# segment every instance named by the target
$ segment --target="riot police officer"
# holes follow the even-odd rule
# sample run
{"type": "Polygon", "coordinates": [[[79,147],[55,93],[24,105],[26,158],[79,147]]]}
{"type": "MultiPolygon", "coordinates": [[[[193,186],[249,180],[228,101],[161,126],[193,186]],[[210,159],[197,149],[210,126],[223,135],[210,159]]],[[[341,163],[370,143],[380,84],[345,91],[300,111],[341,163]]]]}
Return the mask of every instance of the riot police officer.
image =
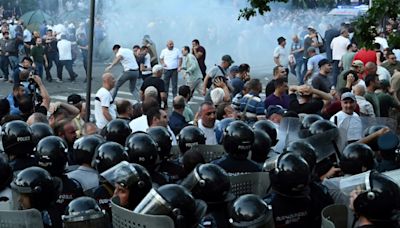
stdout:
{"type": "Polygon", "coordinates": [[[398,151],[399,149],[398,144],[399,146],[399,139],[397,135],[393,132],[391,131],[379,137],[378,136],[377,143],[379,151],[378,152],[380,159],[380,160],[376,167],[377,171],[382,172],[398,169],[400,168],[400,156],[398,151]]]}
{"type": "Polygon", "coordinates": [[[45,227],[61,227],[61,218],[57,211],[53,210],[52,205],[56,200],[58,195],[57,187],[55,182],[51,176],[47,171],[42,168],[38,167],[30,167],[21,171],[15,178],[11,184],[12,189],[19,193],[19,202],[22,209],[27,209],[34,208],[40,211],[42,215],[43,223],[45,227]]]}
{"type": "Polygon", "coordinates": [[[31,155],[33,154],[33,150],[34,146],[32,136],[32,131],[30,127],[24,122],[20,120],[15,120],[5,124],[2,128],[2,142],[4,150],[8,157],[11,166],[13,171],[16,172],[28,167],[34,166],[37,164],[35,159],[31,155]]]}
{"type": "Polygon", "coordinates": [[[200,164],[182,181],[181,185],[188,189],[196,199],[201,199],[207,203],[207,211],[206,215],[202,220],[202,225],[205,227],[228,227],[229,223],[228,222],[227,206],[235,199],[234,195],[230,193],[231,186],[228,174],[219,166],[212,164],[200,164]]]}
{"type": "Polygon", "coordinates": [[[256,162],[260,165],[262,165],[269,156],[270,151],[271,149],[272,141],[268,134],[266,132],[259,130],[255,129],[254,132],[255,139],[253,144],[251,148],[251,160],[256,162]]]}
{"type": "Polygon", "coordinates": [[[361,189],[356,190],[351,193],[350,206],[354,211],[358,219],[359,228],[366,227],[376,228],[381,227],[389,228],[394,227],[398,227],[398,212],[400,208],[400,191],[399,186],[388,177],[377,172],[372,171],[366,178],[367,178],[364,184],[365,189],[359,190],[361,189]]]}
{"type": "Polygon", "coordinates": [[[67,155],[68,147],[63,139],[57,136],[47,136],[39,141],[39,142],[35,149],[35,157],[37,158],[39,166],[48,171],[53,178],[58,180],[61,184],[61,191],[56,202],[56,208],[61,215],[69,203],[74,199],[83,195],[83,191],[81,186],[78,181],[69,178],[65,173],[65,168],[67,161],[67,155]]]}
{"type": "Polygon", "coordinates": [[[272,141],[272,145],[270,146],[274,146],[276,145],[278,141],[278,137],[277,130],[274,124],[269,120],[259,120],[253,125],[253,129],[256,130],[260,130],[266,132],[269,136],[272,141]]]}
{"type": "Polygon", "coordinates": [[[270,228],[274,228],[274,223],[271,206],[266,203],[259,196],[252,194],[241,195],[238,199],[236,199],[229,209],[230,217],[229,222],[231,227],[237,228],[242,227],[270,228]]]}
{"type": "Polygon", "coordinates": [[[223,138],[223,145],[225,150],[228,154],[223,157],[212,162],[214,164],[218,165],[223,168],[227,173],[232,173],[258,172],[262,170],[259,165],[252,161],[247,158],[249,152],[254,142],[254,132],[247,124],[242,121],[234,121],[229,124],[225,130],[223,138]]]}
{"type": "Polygon", "coordinates": [[[77,180],[81,185],[85,194],[91,194],[91,191],[99,185],[99,179],[97,170],[93,169],[92,164],[92,160],[95,154],[95,151],[98,146],[106,141],[99,135],[88,135],[82,137],[75,141],[73,147],[72,158],[79,166],[78,168],[72,171],[67,173],[67,177],[77,180]]]}
{"type": "Polygon", "coordinates": [[[109,223],[106,214],[101,209],[93,198],[82,196],[71,201],[66,209],[65,213],[62,217],[64,228],[75,228],[79,227],[92,228],[109,228],[109,223]]]}
{"type": "Polygon", "coordinates": [[[155,215],[166,215],[173,219],[176,228],[192,228],[197,226],[200,220],[204,215],[206,211],[207,206],[203,201],[199,200],[195,200],[188,190],[182,186],[174,184],[169,184],[161,186],[157,189],[153,188],[150,191],[134,210],[135,213],[155,215]]]}
{"type": "Polygon", "coordinates": [[[311,124],[319,120],[323,120],[323,119],[320,115],[314,114],[308,114],[302,119],[299,133],[299,137],[302,138],[306,138],[310,136],[311,134],[309,130],[311,124]]]}
{"type": "Polygon", "coordinates": [[[309,184],[311,179],[309,166],[305,160],[299,155],[294,153],[284,152],[278,158],[274,169],[270,171],[270,176],[272,188],[272,192],[265,198],[266,203],[272,205],[274,221],[277,227],[312,227],[312,222],[314,221],[312,209],[312,202],[309,196],[309,184]]]}
{"type": "Polygon", "coordinates": [[[187,150],[188,151],[193,145],[205,144],[206,138],[206,137],[204,133],[200,128],[193,126],[185,126],[180,132],[177,137],[177,140],[180,151],[180,156],[183,156],[187,150]]]}
{"type": "Polygon", "coordinates": [[[152,182],[151,177],[148,171],[142,166],[134,163],[129,163],[124,161],[102,173],[101,176],[103,177],[111,184],[115,187],[114,196],[117,197],[118,204],[123,207],[131,210],[134,209],[150,190],[152,187],[152,182]]]}
{"type": "MultiPolygon", "coordinates": [[[[125,150],[119,143],[113,142],[105,142],[96,148],[95,156],[93,162],[92,167],[95,167],[98,172],[102,173],[118,164],[123,161],[128,161],[128,156],[125,150]]],[[[100,174],[100,179],[99,186],[93,190],[93,197],[101,208],[108,211],[111,215],[110,208],[110,200],[114,193],[114,185],[109,182],[100,174]]]]}
{"type": "Polygon", "coordinates": [[[152,181],[160,186],[171,182],[168,175],[161,173],[156,170],[156,166],[158,158],[158,153],[159,147],[157,143],[151,138],[151,136],[144,132],[135,132],[128,137],[126,141],[126,148],[129,158],[129,162],[139,164],[145,167],[149,172],[152,178],[152,181]]]}
{"type": "Polygon", "coordinates": [[[111,121],[102,129],[101,135],[108,141],[111,141],[116,142],[122,145],[125,145],[125,141],[127,137],[131,134],[132,131],[129,126],[127,122],[121,119],[115,119],[111,121]]]}
{"type": "Polygon", "coordinates": [[[41,139],[47,136],[55,135],[53,130],[48,124],[40,122],[38,122],[33,124],[30,127],[32,131],[32,136],[34,145],[36,146],[41,139]]]}
{"type": "Polygon", "coordinates": [[[12,192],[9,186],[12,180],[13,176],[13,172],[11,167],[4,156],[0,154],[0,174],[1,172],[0,179],[0,210],[11,210],[16,208],[16,205],[14,205],[12,192]]]}
{"type": "Polygon", "coordinates": [[[157,126],[155,127],[150,127],[147,132],[153,139],[158,145],[159,149],[158,148],[159,161],[156,168],[156,171],[163,173],[170,177],[172,182],[176,182],[184,177],[184,172],[181,165],[176,161],[170,160],[171,154],[172,142],[172,138],[166,127],[157,126]]]}

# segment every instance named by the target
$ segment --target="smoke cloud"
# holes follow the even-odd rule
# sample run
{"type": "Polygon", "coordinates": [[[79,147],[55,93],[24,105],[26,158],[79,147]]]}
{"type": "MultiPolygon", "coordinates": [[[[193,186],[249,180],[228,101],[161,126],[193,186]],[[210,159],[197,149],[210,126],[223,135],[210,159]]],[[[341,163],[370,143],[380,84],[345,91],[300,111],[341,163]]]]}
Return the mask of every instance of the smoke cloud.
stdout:
{"type": "Polygon", "coordinates": [[[284,36],[290,46],[292,35],[300,33],[304,26],[311,25],[319,29],[322,35],[326,24],[339,20],[326,17],[327,11],[320,12],[288,9],[288,5],[282,4],[272,5],[272,11],[263,16],[254,17],[250,21],[242,20],[238,21],[239,9],[244,7],[247,1],[202,0],[198,1],[176,0],[120,0],[116,1],[107,1],[103,3],[102,15],[107,35],[106,43],[101,46],[111,53],[112,44],[118,43],[125,47],[131,48],[135,44],[141,45],[143,36],[148,34],[156,45],[158,54],[166,46],[166,41],[171,39],[175,42],[175,47],[180,48],[186,45],[190,47],[192,39],[198,39],[207,52],[206,64],[208,68],[220,62],[220,58],[225,54],[230,54],[235,61],[235,64],[246,63],[250,64],[252,71],[261,74],[270,74],[273,66],[273,51],[277,44],[276,39],[280,36],[284,36]]]}

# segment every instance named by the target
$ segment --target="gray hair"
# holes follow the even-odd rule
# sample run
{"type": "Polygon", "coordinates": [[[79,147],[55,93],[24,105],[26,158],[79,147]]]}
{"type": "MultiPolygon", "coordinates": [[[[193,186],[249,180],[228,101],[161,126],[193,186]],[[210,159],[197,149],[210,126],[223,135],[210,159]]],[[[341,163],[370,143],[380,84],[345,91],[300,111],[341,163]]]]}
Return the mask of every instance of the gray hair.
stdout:
{"type": "Polygon", "coordinates": [[[159,64],[155,64],[157,65],[154,65],[152,69],[152,73],[155,74],[158,72],[163,71],[163,67],[159,64]]]}

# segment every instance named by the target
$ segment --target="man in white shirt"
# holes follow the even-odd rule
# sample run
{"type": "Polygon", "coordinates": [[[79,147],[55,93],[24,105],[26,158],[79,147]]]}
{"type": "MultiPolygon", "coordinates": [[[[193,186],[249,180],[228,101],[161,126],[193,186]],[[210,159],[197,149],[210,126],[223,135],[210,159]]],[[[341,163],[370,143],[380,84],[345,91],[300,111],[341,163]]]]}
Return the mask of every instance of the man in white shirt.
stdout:
{"type": "Polygon", "coordinates": [[[172,82],[172,93],[174,98],[177,94],[178,74],[178,73],[181,69],[182,63],[182,55],[179,49],[175,48],[174,49],[174,44],[172,40],[168,40],[170,41],[167,41],[167,48],[166,48],[161,51],[160,58],[160,62],[161,64],[164,68],[164,77],[163,79],[165,83],[165,90],[168,97],[169,90],[169,85],[171,80],[172,82]]]}
{"type": "Polygon", "coordinates": [[[72,43],[66,39],[66,35],[62,33],[61,38],[61,40],[57,42],[57,47],[59,55],[59,67],[57,67],[57,75],[58,79],[55,81],[60,82],[62,82],[62,78],[63,66],[64,68],[64,65],[68,72],[70,77],[70,81],[75,81],[75,79],[79,76],[73,71],[72,52],[72,43]]]}
{"type": "Polygon", "coordinates": [[[102,129],[107,123],[116,118],[116,105],[114,104],[114,100],[110,91],[112,90],[115,84],[115,80],[112,74],[110,73],[106,73],[102,75],[103,83],[103,87],[101,88],[97,91],[94,104],[95,108],[95,116],[96,124],[99,129],[102,129]]]}
{"type": "Polygon", "coordinates": [[[289,64],[288,52],[285,48],[286,43],[286,39],[283,37],[279,37],[277,40],[279,45],[275,48],[273,56],[274,57],[274,61],[277,66],[282,66],[287,69],[289,64]]]}
{"type": "Polygon", "coordinates": [[[217,125],[216,114],[216,110],[214,106],[211,102],[206,102],[202,103],[199,110],[199,114],[198,127],[205,133],[206,139],[206,145],[214,145],[218,144],[215,133],[215,130],[214,130],[217,125]]]}
{"type": "Polygon", "coordinates": [[[333,80],[332,82],[334,86],[337,82],[337,76],[338,76],[340,72],[339,67],[339,63],[341,60],[343,55],[346,54],[348,45],[351,43],[349,39],[349,33],[347,29],[342,29],[341,32],[340,36],[333,38],[332,42],[331,42],[330,46],[332,50],[333,70],[332,74],[333,80]]]}
{"type": "Polygon", "coordinates": [[[362,124],[361,119],[358,114],[354,111],[356,107],[356,102],[357,102],[356,98],[354,94],[350,92],[342,93],[341,100],[341,104],[342,110],[340,111],[330,118],[330,121],[335,123],[338,127],[344,129],[347,134],[347,141],[350,143],[358,140],[362,138],[362,124]]]}
{"type": "Polygon", "coordinates": [[[105,71],[107,72],[111,70],[113,66],[118,65],[116,64],[121,63],[123,67],[123,71],[122,75],[118,78],[114,89],[112,93],[112,98],[115,99],[119,89],[125,82],[129,80],[129,88],[132,94],[135,101],[139,101],[139,92],[136,87],[136,82],[139,76],[139,67],[133,52],[131,49],[125,48],[121,48],[121,45],[115,44],[112,49],[115,55],[115,58],[110,66],[106,67],[105,71]]]}

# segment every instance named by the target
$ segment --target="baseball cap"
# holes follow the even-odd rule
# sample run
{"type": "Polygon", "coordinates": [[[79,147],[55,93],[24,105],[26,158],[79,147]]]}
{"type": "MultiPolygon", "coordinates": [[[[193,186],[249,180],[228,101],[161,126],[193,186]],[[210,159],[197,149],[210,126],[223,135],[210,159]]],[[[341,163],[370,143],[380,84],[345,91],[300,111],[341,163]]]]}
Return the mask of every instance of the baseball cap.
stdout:
{"type": "Polygon", "coordinates": [[[67,97],[67,103],[69,104],[73,104],[71,105],[77,104],[82,101],[84,101],[84,100],[80,95],[76,94],[72,94],[67,97]]]}
{"type": "Polygon", "coordinates": [[[225,61],[231,64],[234,63],[234,62],[231,57],[230,55],[224,55],[223,57],[222,55],[222,59],[221,57],[222,61],[225,61]]]}
{"type": "Polygon", "coordinates": [[[355,67],[363,67],[364,65],[364,63],[360,60],[356,60],[352,62],[352,66],[355,67]]]}
{"type": "Polygon", "coordinates": [[[285,39],[285,38],[281,36],[281,38],[280,36],[277,40],[278,44],[279,44],[287,39],[285,39]]]}
{"type": "Polygon", "coordinates": [[[268,119],[271,115],[276,114],[282,115],[286,113],[288,111],[281,106],[279,105],[271,105],[267,108],[266,112],[266,116],[268,119]]]}
{"type": "Polygon", "coordinates": [[[351,100],[356,101],[356,98],[354,94],[350,92],[346,92],[342,94],[341,99],[342,101],[346,99],[353,99],[351,100]]]}
{"type": "Polygon", "coordinates": [[[319,61],[318,64],[318,65],[320,69],[323,65],[327,64],[331,64],[331,61],[327,59],[323,59],[319,61]]]}
{"type": "Polygon", "coordinates": [[[230,67],[229,70],[230,73],[235,72],[235,73],[239,72],[239,67],[240,66],[234,65],[230,67]]]}
{"type": "Polygon", "coordinates": [[[306,28],[310,30],[315,30],[315,28],[311,25],[310,25],[306,28]]]}

